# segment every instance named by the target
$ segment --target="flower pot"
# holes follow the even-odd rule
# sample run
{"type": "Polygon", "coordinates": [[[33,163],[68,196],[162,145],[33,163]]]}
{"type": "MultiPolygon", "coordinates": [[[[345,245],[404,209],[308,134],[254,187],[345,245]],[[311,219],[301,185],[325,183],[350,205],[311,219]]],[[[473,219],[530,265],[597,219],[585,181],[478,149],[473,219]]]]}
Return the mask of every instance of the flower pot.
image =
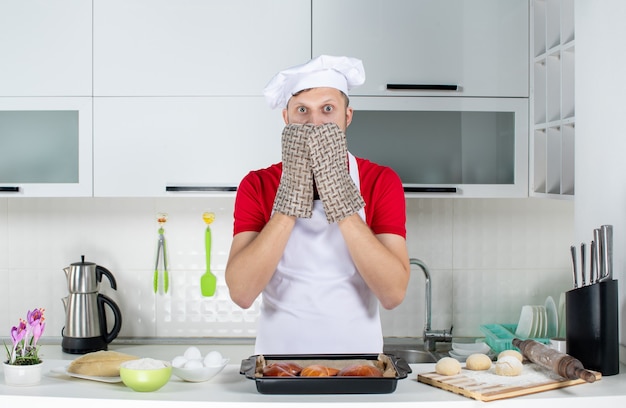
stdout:
{"type": "Polygon", "coordinates": [[[40,383],[42,375],[42,370],[43,362],[33,365],[11,365],[3,362],[4,379],[6,384],[12,386],[28,386],[40,383]]]}

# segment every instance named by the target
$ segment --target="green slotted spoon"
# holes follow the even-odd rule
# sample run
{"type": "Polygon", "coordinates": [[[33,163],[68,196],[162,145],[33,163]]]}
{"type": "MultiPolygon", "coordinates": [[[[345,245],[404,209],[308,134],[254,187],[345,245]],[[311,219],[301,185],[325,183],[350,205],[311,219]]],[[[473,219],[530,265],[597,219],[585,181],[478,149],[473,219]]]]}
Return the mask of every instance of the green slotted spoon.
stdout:
{"type": "Polygon", "coordinates": [[[206,263],[206,271],[201,277],[200,283],[202,296],[210,297],[215,294],[217,278],[210,270],[211,239],[211,233],[210,224],[214,221],[215,217],[214,213],[208,212],[204,212],[202,217],[207,226],[205,232],[205,241],[206,263]]]}

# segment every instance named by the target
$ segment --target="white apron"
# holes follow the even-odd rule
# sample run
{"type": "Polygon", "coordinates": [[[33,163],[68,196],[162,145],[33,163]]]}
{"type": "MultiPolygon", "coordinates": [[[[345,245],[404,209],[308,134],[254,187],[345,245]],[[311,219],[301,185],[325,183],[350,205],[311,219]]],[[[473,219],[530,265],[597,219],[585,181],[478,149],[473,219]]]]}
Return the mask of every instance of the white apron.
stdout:
{"type": "MultiPolygon", "coordinates": [[[[377,299],[360,276],[348,252],[346,244],[336,223],[328,224],[321,200],[315,200],[311,219],[298,218],[283,255],[272,278],[263,293],[254,354],[382,353],[383,340],[377,299]]],[[[358,166],[353,155],[349,154],[350,176],[360,191],[358,166]]],[[[365,214],[362,208],[358,214],[365,220],[365,214]]]]}

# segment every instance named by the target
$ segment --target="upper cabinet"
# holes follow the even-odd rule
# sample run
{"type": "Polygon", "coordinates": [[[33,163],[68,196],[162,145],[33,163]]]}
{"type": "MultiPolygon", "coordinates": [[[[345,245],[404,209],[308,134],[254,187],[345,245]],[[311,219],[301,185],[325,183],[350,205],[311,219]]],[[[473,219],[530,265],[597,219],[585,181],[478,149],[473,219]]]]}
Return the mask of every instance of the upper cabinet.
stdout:
{"type": "Polygon", "coordinates": [[[529,91],[529,5],[528,0],[393,0],[364,2],[360,0],[312,0],[313,28],[312,54],[349,55],[363,59],[367,77],[365,84],[354,90],[353,95],[392,95],[501,97],[528,97],[529,91]]]}
{"type": "Polygon", "coordinates": [[[94,100],[94,196],[147,197],[193,195],[207,193],[217,195],[234,190],[242,179],[250,170],[266,167],[280,160],[280,142],[283,123],[279,112],[270,112],[263,97],[101,97],[94,100]]]}
{"type": "Polygon", "coordinates": [[[530,196],[573,199],[575,191],[575,92],[575,72],[574,68],[575,54],[574,0],[532,0],[532,21],[531,40],[532,48],[531,95],[531,179],[530,196]]]}
{"type": "Polygon", "coordinates": [[[311,35],[310,0],[247,0],[225,1],[187,0],[94,0],[94,96],[235,96],[261,95],[264,86],[279,69],[310,59],[310,39],[311,35]]]}
{"type": "Polygon", "coordinates": [[[92,100],[86,97],[0,97],[0,196],[19,197],[43,197],[92,196],[92,100]]]}
{"type": "Polygon", "coordinates": [[[37,1],[33,0],[22,1],[0,0],[0,97],[33,96],[90,96],[92,89],[92,33],[91,29],[92,1],[76,0],[37,1]]]}

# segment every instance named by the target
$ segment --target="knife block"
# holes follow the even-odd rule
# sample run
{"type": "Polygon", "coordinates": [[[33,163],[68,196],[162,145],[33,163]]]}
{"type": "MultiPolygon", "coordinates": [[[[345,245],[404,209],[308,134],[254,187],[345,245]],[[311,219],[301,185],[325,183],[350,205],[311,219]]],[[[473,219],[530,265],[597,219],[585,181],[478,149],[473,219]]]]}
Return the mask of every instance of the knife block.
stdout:
{"type": "Polygon", "coordinates": [[[619,374],[618,304],[618,280],[608,280],[568,291],[566,295],[566,330],[567,354],[578,359],[586,369],[598,371],[605,376],[619,374]]]}

